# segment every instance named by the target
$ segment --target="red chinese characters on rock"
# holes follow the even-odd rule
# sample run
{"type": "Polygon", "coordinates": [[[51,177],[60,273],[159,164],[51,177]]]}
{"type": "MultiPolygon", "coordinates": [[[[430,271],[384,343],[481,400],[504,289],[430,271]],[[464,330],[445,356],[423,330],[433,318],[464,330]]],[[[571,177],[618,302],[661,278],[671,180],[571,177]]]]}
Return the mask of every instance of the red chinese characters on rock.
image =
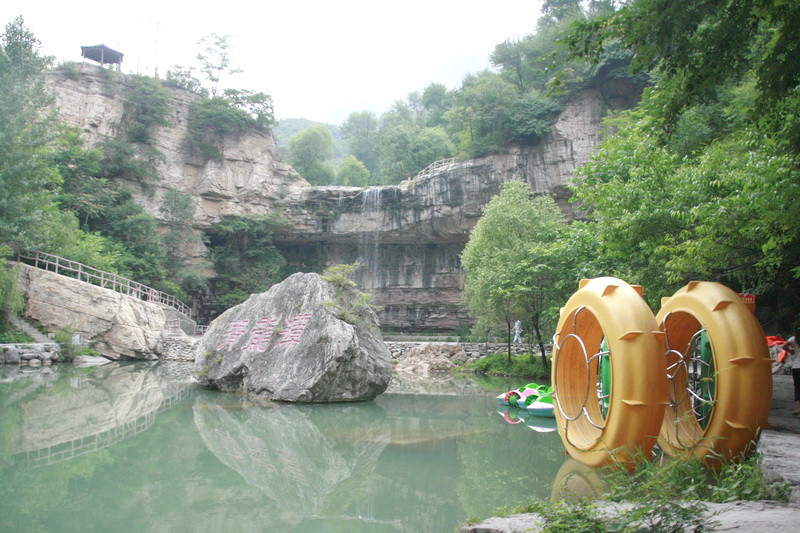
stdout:
{"type": "Polygon", "coordinates": [[[215,349],[222,350],[231,351],[236,343],[247,331],[247,327],[250,321],[248,320],[236,320],[231,323],[228,329],[223,333],[224,341],[215,349]]]}
{"type": "MultiPolygon", "coordinates": [[[[245,319],[231,322],[228,329],[223,333],[224,341],[215,349],[220,350],[231,351],[238,341],[249,333],[247,340],[241,351],[262,353],[267,351],[279,319],[271,316],[262,316],[256,322],[253,327],[247,330],[251,320],[245,319]]],[[[305,328],[313,315],[309,313],[293,315],[284,319],[285,329],[278,331],[280,337],[276,344],[281,346],[298,344],[305,328]]]]}
{"type": "Polygon", "coordinates": [[[312,315],[313,314],[299,314],[291,317],[287,317],[285,320],[286,325],[289,329],[285,329],[280,332],[281,338],[278,340],[277,345],[291,344],[290,345],[298,344],[301,336],[312,315]]]}
{"type": "Polygon", "coordinates": [[[272,317],[261,317],[250,331],[250,337],[243,350],[246,352],[252,351],[259,352],[266,352],[272,337],[273,330],[279,319],[272,317]]]}

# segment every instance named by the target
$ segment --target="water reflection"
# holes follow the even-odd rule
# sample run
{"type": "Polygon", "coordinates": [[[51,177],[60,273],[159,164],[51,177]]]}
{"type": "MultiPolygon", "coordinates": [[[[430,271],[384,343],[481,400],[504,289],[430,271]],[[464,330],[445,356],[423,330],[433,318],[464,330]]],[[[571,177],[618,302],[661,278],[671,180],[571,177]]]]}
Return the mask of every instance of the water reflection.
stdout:
{"type": "Polygon", "coordinates": [[[290,517],[297,522],[307,517],[328,516],[362,498],[365,481],[374,472],[379,456],[390,439],[390,428],[383,410],[372,402],[354,404],[304,405],[272,404],[268,406],[256,405],[244,397],[232,403],[230,397],[218,396],[197,401],[193,406],[195,424],[206,446],[221,462],[236,472],[250,485],[259,489],[276,503],[283,517],[290,517]]]}
{"type": "Polygon", "coordinates": [[[489,389],[469,379],[440,376],[424,381],[415,378],[395,379],[387,392],[373,402],[323,405],[297,405],[256,402],[242,396],[200,389],[191,384],[190,371],[170,364],[115,364],[85,369],[61,366],[32,373],[6,372],[0,381],[0,514],[6,529],[18,531],[268,530],[283,531],[451,531],[470,516],[485,517],[500,506],[513,507],[535,498],[549,499],[553,480],[565,458],[558,434],[531,431],[528,419],[512,425],[498,415],[495,395],[509,388],[508,382],[489,389]]]}
{"type": "MultiPolygon", "coordinates": [[[[157,414],[183,398],[188,392],[190,384],[186,383],[182,386],[162,381],[157,374],[154,364],[142,363],[79,369],[67,366],[31,373],[31,384],[5,399],[5,407],[16,407],[18,415],[16,431],[9,435],[6,444],[6,452],[31,468],[71,459],[127,439],[145,430],[151,426],[157,414]]],[[[5,379],[26,378],[25,374],[17,374],[5,379]]]]}

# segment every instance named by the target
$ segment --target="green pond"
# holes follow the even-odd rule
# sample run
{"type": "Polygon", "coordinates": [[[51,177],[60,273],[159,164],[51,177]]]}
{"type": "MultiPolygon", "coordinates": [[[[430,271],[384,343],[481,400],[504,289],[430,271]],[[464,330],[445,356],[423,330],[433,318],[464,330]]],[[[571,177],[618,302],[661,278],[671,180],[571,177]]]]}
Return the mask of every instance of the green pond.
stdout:
{"type": "Polygon", "coordinates": [[[87,369],[64,365],[42,368],[0,366],[0,531],[202,531],[451,532],[470,517],[484,518],[501,506],[512,507],[535,498],[546,499],[567,465],[561,440],[547,419],[523,419],[497,408],[496,394],[523,383],[505,382],[484,383],[446,376],[432,380],[394,378],[388,392],[369,402],[315,405],[278,404],[199,388],[192,382],[190,365],[177,363],[116,363],[87,369]]]}

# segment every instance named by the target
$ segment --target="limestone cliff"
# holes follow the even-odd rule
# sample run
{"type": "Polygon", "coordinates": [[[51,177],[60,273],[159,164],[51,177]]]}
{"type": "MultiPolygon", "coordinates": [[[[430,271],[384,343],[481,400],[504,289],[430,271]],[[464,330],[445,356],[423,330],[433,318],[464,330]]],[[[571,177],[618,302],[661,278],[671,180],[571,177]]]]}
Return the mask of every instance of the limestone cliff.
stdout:
{"type": "MultiPolygon", "coordinates": [[[[202,231],[224,214],[255,215],[280,211],[290,222],[274,235],[275,244],[298,270],[316,270],[341,262],[361,262],[358,282],[375,293],[375,303],[386,307],[380,317],[383,327],[437,328],[452,329],[469,322],[460,295],[464,280],[459,256],[483,208],[505,180],[525,179],[534,192],[553,194],[568,216],[572,216],[565,187],[577,166],[586,162],[600,137],[601,120],[608,110],[632,107],[639,98],[640,88],[619,82],[583,90],[560,114],[549,134],[537,146],[511,149],[508,153],[457,162],[394,186],[367,190],[343,187],[312,187],[288,165],[281,162],[272,134],[256,132],[224,139],[221,161],[204,161],[190,152],[185,142],[188,107],[198,96],[180,89],[172,89],[173,114],[170,127],[156,128],[154,144],[166,157],[160,168],[162,179],[151,191],[129,182],[138,202],[157,218],[163,216],[159,208],[165,189],[172,188],[194,195],[198,211],[194,226],[202,231]]],[[[83,130],[91,142],[99,142],[104,136],[115,135],[123,112],[124,76],[114,75],[90,65],[80,65],[73,74],[55,71],[50,75],[62,118],[83,130]]]]}
{"type": "MultiPolygon", "coordinates": [[[[187,124],[190,104],[202,97],[184,89],[174,88],[170,90],[172,114],[169,126],[155,128],[152,145],[165,156],[159,167],[161,179],[151,187],[142,188],[137,182],[127,183],[139,204],[158,219],[162,216],[160,209],[164,192],[170,187],[195,196],[197,211],[195,223],[198,228],[207,227],[224,214],[262,214],[271,211],[273,203],[291,192],[310,186],[291,166],[280,161],[272,133],[254,131],[238,136],[225,138],[220,149],[223,157],[221,161],[205,160],[190,150],[186,140],[187,124]]],[[[61,116],[67,123],[80,129],[92,145],[119,134],[123,111],[127,77],[89,64],[78,64],[69,70],[54,70],[49,73],[49,83],[54,90],[55,102],[61,116]]]]}

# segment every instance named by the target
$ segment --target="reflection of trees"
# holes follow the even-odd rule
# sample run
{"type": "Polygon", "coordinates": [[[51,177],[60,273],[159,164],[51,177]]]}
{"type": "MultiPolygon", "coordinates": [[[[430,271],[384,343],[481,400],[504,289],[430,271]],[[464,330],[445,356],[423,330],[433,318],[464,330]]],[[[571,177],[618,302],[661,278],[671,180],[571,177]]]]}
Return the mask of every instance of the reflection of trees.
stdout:
{"type": "Polygon", "coordinates": [[[564,449],[557,432],[538,433],[522,424],[512,425],[504,423],[501,432],[495,431],[499,419],[494,409],[482,412],[474,411],[470,413],[469,422],[472,431],[457,450],[462,463],[464,475],[457,485],[458,494],[466,512],[471,516],[486,517],[499,507],[512,507],[536,500],[545,500],[549,498],[551,485],[564,458],[564,449]]]}
{"type": "MultiPolygon", "coordinates": [[[[339,515],[344,507],[364,497],[365,482],[372,474],[381,452],[389,441],[390,431],[383,410],[371,402],[355,404],[303,405],[272,404],[259,407],[242,398],[242,409],[232,409],[221,404],[202,402],[196,403],[194,409],[195,423],[206,445],[223,463],[243,477],[250,485],[258,488],[277,504],[287,520],[299,521],[305,517],[339,515]]],[[[221,396],[220,402],[231,402],[231,396],[221,396]]]]}

